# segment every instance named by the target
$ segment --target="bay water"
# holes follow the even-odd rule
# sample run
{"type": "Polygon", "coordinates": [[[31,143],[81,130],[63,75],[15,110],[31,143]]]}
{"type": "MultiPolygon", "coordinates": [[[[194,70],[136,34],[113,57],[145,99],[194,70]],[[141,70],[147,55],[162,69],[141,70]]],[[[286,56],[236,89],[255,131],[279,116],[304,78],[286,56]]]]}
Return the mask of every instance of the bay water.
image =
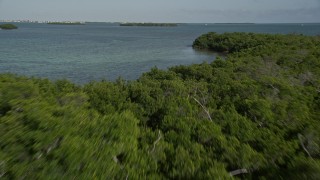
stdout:
{"type": "Polygon", "coordinates": [[[123,78],[127,80],[133,80],[139,77],[143,73],[148,71],[153,67],[157,67],[163,69],[177,65],[187,65],[197,63],[201,63],[205,61],[210,62],[214,60],[218,54],[210,52],[203,52],[192,50],[192,44],[195,39],[202,34],[209,32],[241,32],[272,33],[283,34],[294,33],[308,35],[320,35],[320,24],[180,24],[176,27],[133,27],[121,26],[117,23],[87,23],[84,25],[55,25],[36,23],[15,23],[19,28],[16,30],[0,30],[0,73],[12,73],[22,75],[46,78],[53,80],[60,79],[67,79],[79,84],[87,83],[94,80],[98,81],[102,79],[110,80],[114,80],[121,76],[123,78]]]}

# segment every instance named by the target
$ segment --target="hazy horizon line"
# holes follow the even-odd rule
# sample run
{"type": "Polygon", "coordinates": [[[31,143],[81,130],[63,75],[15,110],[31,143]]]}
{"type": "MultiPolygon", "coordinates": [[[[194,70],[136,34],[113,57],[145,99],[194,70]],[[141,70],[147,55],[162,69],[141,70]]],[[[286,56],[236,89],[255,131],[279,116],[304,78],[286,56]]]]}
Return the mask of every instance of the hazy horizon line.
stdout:
{"type": "Polygon", "coordinates": [[[313,21],[305,22],[182,22],[162,21],[103,21],[83,20],[44,20],[24,19],[0,19],[0,22],[44,22],[79,22],[98,23],[167,23],[186,24],[319,24],[320,22],[311,22],[313,21]]]}

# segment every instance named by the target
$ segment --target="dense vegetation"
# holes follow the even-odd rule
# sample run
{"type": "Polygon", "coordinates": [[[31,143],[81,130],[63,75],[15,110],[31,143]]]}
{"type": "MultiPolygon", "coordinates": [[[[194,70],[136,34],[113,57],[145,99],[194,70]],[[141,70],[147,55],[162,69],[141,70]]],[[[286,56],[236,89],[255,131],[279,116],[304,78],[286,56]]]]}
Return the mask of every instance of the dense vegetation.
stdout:
{"type": "Polygon", "coordinates": [[[174,27],[178,25],[175,23],[121,23],[120,26],[152,26],[167,27],[174,27]]]}
{"type": "Polygon", "coordinates": [[[0,24],[0,29],[9,30],[13,29],[17,29],[18,27],[12,24],[0,24]]]}
{"type": "Polygon", "coordinates": [[[101,81],[79,86],[65,80],[53,82],[45,79],[29,78],[6,74],[0,75],[0,178],[7,179],[182,179],[230,179],[234,178],[247,179],[320,179],[320,171],[320,38],[297,35],[268,35],[237,33],[219,35],[212,32],[195,40],[194,47],[198,48],[232,52],[225,60],[219,58],[211,63],[205,63],[188,66],[175,66],[166,71],[155,68],[141,76],[138,80],[129,82],[119,79],[115,82],[101,81]]]}

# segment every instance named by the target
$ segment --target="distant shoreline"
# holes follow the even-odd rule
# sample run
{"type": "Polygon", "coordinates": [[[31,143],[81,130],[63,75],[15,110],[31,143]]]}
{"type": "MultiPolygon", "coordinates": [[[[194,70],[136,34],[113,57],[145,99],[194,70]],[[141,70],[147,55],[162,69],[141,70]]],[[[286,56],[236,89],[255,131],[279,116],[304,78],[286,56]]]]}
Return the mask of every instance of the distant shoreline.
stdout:
{"type": "Polygon", "coordinates": [[[49,22],[46,24],[57,25],[85,25],[85,23],[81,22],[49,22]]]}
{"type": "Polygon", "coordinates": [[[212,23],[215,24],[222,24],[223,25],[228,24],[226,25],[231,24],[231,25],[234,24],[247,25],[248,24],[257,24],[255,23],[212,23]]]}
{"type": "Polygon", "coordinates": [[[175,27],[178,25],[175,23],[121,23],[118,25],[123,26],[150,26],[165,27],[175,27]]]}

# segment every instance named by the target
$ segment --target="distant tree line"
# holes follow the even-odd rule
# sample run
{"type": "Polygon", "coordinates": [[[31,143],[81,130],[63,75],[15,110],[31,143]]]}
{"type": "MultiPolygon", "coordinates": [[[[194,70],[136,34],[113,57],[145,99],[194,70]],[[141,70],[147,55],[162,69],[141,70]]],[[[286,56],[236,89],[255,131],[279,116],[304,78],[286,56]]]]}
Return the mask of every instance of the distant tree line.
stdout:
{"type": "Polygon", "coordinates": [[[152,26],[167,27],[174,27],[178,25],[175,23],[120,23],[120,26],[152,26]]]}
{"type": "Polygon", "coordinates": [[[59,25],[85,25],[85,23],[83,22],[50,22],[46,24],[59,25]]]}

